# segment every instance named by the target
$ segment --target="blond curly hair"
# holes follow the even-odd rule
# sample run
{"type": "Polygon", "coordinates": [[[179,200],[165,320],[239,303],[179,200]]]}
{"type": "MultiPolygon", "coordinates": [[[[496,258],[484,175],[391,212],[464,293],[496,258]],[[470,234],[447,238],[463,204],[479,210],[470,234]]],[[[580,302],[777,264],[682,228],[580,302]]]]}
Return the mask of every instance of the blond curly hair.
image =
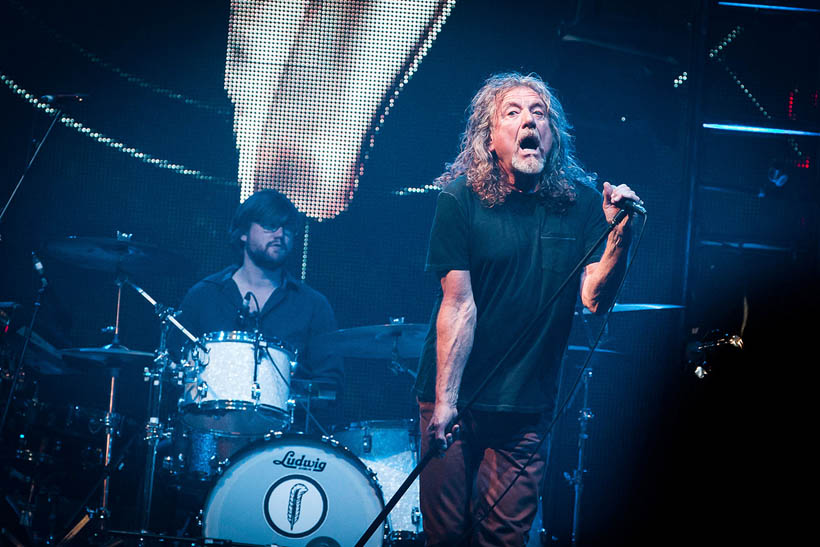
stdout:
{"type": "Polygon", "coordinates": [[[445,172],[436,179],[435,183],[442,188],[460,176],[466,176],[467,184],[488,207],[503,203],[512,190],[489,147],[491,134],[499,101],[507,91],[520,87],[527,87],[536,92],[547,106],[553,142],[545,168],[539,178],[539,192],[548,199],[547,204],[552,209],[562,211],[575,201],[577,183],[594,187],[595,174],[586,172],[576,159],[573,139],[570,134],[571,126],[567,120],[562,106],[552,90],[540,77],[532,73],[525,75],[513,72],[497,74],[490,77],[473,98],[467,111],[468,119],[467,126],[461,140],[460,151],[455,160],[447,165],[445,172]]]}

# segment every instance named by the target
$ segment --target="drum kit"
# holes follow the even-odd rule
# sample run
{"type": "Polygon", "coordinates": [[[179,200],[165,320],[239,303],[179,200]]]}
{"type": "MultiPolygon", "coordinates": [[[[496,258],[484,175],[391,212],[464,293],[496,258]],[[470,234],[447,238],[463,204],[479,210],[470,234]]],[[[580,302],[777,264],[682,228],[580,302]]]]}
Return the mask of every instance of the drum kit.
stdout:
{"type": "MultiPolygon", "coordinates": [[[[335,398],[335,386],[292,377],[300,357],[286,342],[253,331],[211,332],[197,337],[176,319],[177,311],[161,304],[133,281],[136,276],[171,272],[183,265],[180,257],[153,246],[132,241],[131,235],[118,232],[116,238],[71,237],[46,244],[44,255],[79,267],[112,274],[116,287],[116,314],[109,345],[57,349],[38,333],[35,320],[3,339],[2,381],[4,410],[0,427],[5,501],[0,538],[16,545],[85,544],[93,541],[143,544],[329,546],[353,546],[415,466],[419,457],[418,429],[415,420],[373,420],[329,428],[319,423],[312,410],[335,398]],[[98,410],[75,404],[61,406],[42,399],[37,387],[40,375],[101,374],[106,378],[105,408],[98,410]],[[120,319],[124,290],[136,290],[153,308],[161,324],[159,345],[154,352],[131,350],[120,343],[120,319]],[[117,407],[123,388],[133,393],[123,378],[136,369],[147,383],[146,421],[121,415],[117,407]],[[142,470],[137,482],[126,486],[140,501],[122,510],[112,499],[110,488],[127,459],[129,468],[142,470]],[[185,349],[178,355],[166,346],[173,328],[186,337],[185,349]],[[175,492],[180,507],[168,507],[169,492],[175,492]],[[305,414],[304,424],[296,419],[297,408],[305,414]],[[144,447],[144,462],[133,463],[140,458],[139,444],[144,447]]],[[[329,332],[317,343],[340,356],[388,360],[393,372],[415,374],[402,365],[402,360],[419,356],[427,326],[392,318],[389,323],[329,332]]],[[[417,482],[384,523],[382,534],[375,534],[365,545],[423,545],[417,482]]],[[[4,302],[0,315],[8,332],[17,304],[4,302]]]]}
{"type": "MultiPolygon", "coordinates": [[[[161,304],[133,281],[141,275],[170,273],[184,266],[182,258],[153,246],[132,241],[131,235],[118,232],[116,238],[71,237],[49,243],[43,252],[51,258],[112,275],[117,289],[113,339],[105,346],[57,349],[36,331],[36,311],[47,283],[44,278],[29,326],[11,329],[18,303],[0,302],[0,332],[11,333],[0,340],[0,385],[5,396],[0,429],[4,505],[0,517],[0,539],[15,545],[115,544],[337,546],[354,545],[419,463],[419,431],[415,420],[370,420],[327,429],[315,416],[313,410],[335,399],[337,387],[292,376],[299,363],[299,353],[285,342],[251,331],[211,332],[197,337],[176,319],[177,311],[161,304]],[[161,322],[159,345],[153,352],[131,350],[120,342],[120,319],[123,291],[131,288],[148,302],[161,322]],[[106,380],[105,408],[98,409],[76,404],[60,405],[43,399],[38,390],[38,377],[102,373],[106,380]],[[144,417],[125,416],[116,409],[126,371],[140,372],[148,388],[144,417]],[[139,474],[137,482],[125,486],[140,501],[121,509],[109,491],[125,461],[139,474]],[[166,346],[173,328],[185,337],[185,348],[178,356],[166,346]],[[139,455],[142,444],[145,460],[134,466],[139,455]],[[296,420],[297,408],[305,415],[304,422],[296,420]]],[[[316,344],[342,357],[385,360],[394,373],[415,376],[402,362],[419,357],[428,326],[391,318],[389,323],[327,332],[316,344]]],[[[417,480],[397,503],[380,529],[365,545],[410,546],[424,544],[417,480]]],[[[617,305],[613,311],[622,312],[679,307],[644,304],[617,305]]],[[[570,345],[569,352],[589,349],[570,345]]]]}

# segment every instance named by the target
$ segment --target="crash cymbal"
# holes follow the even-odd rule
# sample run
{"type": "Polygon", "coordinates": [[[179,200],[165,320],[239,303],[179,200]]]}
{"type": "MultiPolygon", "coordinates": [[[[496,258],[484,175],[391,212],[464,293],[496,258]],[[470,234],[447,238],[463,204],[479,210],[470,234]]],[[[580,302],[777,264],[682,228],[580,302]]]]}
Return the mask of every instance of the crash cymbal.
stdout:
{"type": "Polygon", "coordinates": [[[71,236],[63,239],[47,242],[44,253],[61,261],[67,262],[82,268],[114,273],[122,272],[132,274],[149,274],[168,273],[186,265],[183,257],[150,244],[135,242],[125,238],[85,237],[71,236]]]}
{"type": "MultiPolygon", "coordinates": [[[[668,310],[669,309],[681,309],[685,307],[681,305],[663,304],[650,304],[630,303],[628,304],[616,303],[611,311],[615,313],[641,311],[668,310]]],[[[583,313],[587,315],[592,314],[588,309],[584,308],[583,313]]]]}
{"type": "Polygon", "coordinates": [[[84,361],[103,368],[114,368],[141,365],[154,358],[154,353],[131,350],[123,346],[110,344],[102,347],[91,347],[69,348],[60,351],[64,358],[84,361]]]}
{"type": "Polygon", "coordinates": [[[398,323],[365,326],[338,330],[323,335],[317,345],[325,350],[345,357],[390,359],[394,357],[403,358],[416,358],[420,356],[425,336],[428,328],[428,324],[398,323]]]}

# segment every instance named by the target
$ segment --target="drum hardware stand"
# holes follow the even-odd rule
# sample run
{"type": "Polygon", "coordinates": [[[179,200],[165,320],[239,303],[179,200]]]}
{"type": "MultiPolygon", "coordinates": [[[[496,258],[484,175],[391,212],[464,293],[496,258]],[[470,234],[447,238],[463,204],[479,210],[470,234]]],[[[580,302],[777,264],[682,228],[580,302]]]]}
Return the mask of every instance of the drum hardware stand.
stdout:
{"type": "Polygon", "coordinates": [[[574,489],[573,514],[571,538],[571,545],[578,545],[578,538],[580,522],[581,499],[584,485],[583,477],[587,471],[584,467],[584,460],[585,446],[589,436],[587,432],[588,422],[594,418],[594,414],[588,406],[589,384],[589,380],[592,375],[592,369],[588,368],[583,375],[583,406],[579,412],[579,429],[578,446],[577,465],[570,475],[569,471],[563,473],[563,477],[574,489]]]}
{"type": "MultiPolygon", "coordinates": [[[[307,434],[310,432],[310,421],[312,421],[324,436],[330,436],[330,434],[313,415],[310,410],[310,402],[313,391],[313,385],[308,383],[308,399],[307,404],[300,403],[294,398],[289,398],[287,402],[289,417],[289,424],[292,426],[295,422],[295,410],[298,404],[306,411],[305,422],[305,428],[304,433],[307,434]]],[[[293,360],[289,362],[291,374],[297,365],[298,351],[293,360]]],[[[275,362],[268,349],[267,345],[263,345],[262,348],[266,353],[268,358],[271,363],[275,362]]],[[[285,377],[275,364],[274,365],[275,369],[286,384],[288,383],[285,377]]]]}
{"type": "MultiPolygon", "coordinates": [[[[417,375],[416,373],[405,367],[401,364],[400,358],[401,359],[398,348],[399,337],[394,335],[392,344],[391,355],[390,370],[396,375],[405,373],[412,377],[415,381],[417,375]]],[[[389,324],[394,325],[405,324],[405,317],[389,317],[389,324]]]]}
{"type": "MultiPolygon", "coordinates": [[[[146,531],[150,521],[150,514],[153,496],[153,486],[156,468],[156,460],[157,446],[160,439],[169,437],[169,432],[164,431],[159,419],[162,397],[162,377],[165,371],[171,368],[170,357],[167,350],[167,336],[171,326],[175,327],[198,347],[207,353],[209,349],[176,319],[177,312],[172,308],[161,305],[144,290],[126,278],[122,281],[129,285],[149,302],[154,308],[155,313],[161,321],[160,342],[152,367],[144,369],[144,380],[149,382],[149,418],[145,428],[144,440],[148,443],[143,479],[144,480],[140,508],[140,530],[146,531]]],[[[207,384],[202,390],[207,391],[207,384]]],[[[197,386],[198,391],[202,386],[197,386]]]]}
{"type": "Polygon", "coordinates": [[[262,360],[261,353],[263,349],[267,352],[267,348],[263,346],[261,334],[259,327],[259,318],[258,311],[255,315],[255,321],[253,350],[254,354],[254,364],[253,379],[251,387],[251,396],[254,402],[254,411],[256,411],[260,403],[261,395],[261,388],[258,379],[258,371],[262,360]]]}
{"type": "Polygon", "coordinates": [[[71,523],[78,517],[80,513],[85,513],[63,537],[57,544],[57,546],[64,545],[70,542],[90,523],[95,519],[99,519],[100,531],[104,531],[109,514],[107,508],[101,507],[93,509],[85,506],[100,486],[104,484],[110,477],[112,469],[121,469],[126,455],[135,441],[140,437],[139,433],[133,435],[125,445],[116,460],[110,460],[103,468],[101,472],[101,476],[91,488],[79,507],[67,522],[71,523]]]}
{"type": "MultiPolygon", "coordinates": [[[[60,545],[72,540],[84,527],[96,517],[99,517],[100,530],[105,530],[107,521],[110,514],[109,507],[110,479],[112,464],[113,438],[120,433],[116,429],[114,408],[115,404],[116,384],[119,373],[119,369],[113,367],[110,371],[110,377],[108,407],[102,422],[105,427],[105,441],[103,467],[102,475],[81,505],[82,509],[100,485],[101,491],[100,505],[94,509],[85,508],[87,514],[68,532],[58,544],[60,545]]],[[[135,437],[134,436],[124,449],[116,464],[118,468],[135,437]]],[[[79,510],[71,520],[76,517],[79,510]]]]}
{"type": "MultiPolygon", "coordinates": [[[[505,355],[501,358],[493,369],[487,374],[470,399],[458,412],[451,424],[448,424],[448,429],[459,422],[460,418],[469,411],[501,368],[507,357],[516,347],[518,342],[525,340],[531,335],[536,325],[540,325],[543,316],[551,310],[552,305],[570,282],[617,225],[629,214],[625,210],[620,210],[597,240],[580,260],[537,314],[535,319],[519,335],[518,339],[510,347],[505,355]]],[[[441,451],[433,445],[422,457],[419,463],[408,476],[382,510],[371,523],[356,543],[356,547],[364,547],[367,541],[385,520],[394,507],[433,458],[441,451]]]]}
{"type": "Polygon", "coordinates": [[[0,435],[5,426],[12,401],[24,368],[24,360],[33,332],[34,327],[39,310],[41,306],[43,295],[47,286],[46,278],[41,276],[40,279],[41,282],[33,307],[32,317],[25,337],[24,343],[12,376],[8,395],[0,421],[0,435]]]}

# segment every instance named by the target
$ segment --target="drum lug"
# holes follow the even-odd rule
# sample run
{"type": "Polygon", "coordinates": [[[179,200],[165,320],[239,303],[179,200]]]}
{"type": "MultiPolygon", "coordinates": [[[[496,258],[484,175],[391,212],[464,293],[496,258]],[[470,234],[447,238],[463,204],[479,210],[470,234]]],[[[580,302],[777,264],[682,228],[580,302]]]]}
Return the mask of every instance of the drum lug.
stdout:
{"type": "Polygon", "coordinates": [[[258,406],[261,396],[261,388],[259,382],[253,382],[251,389],[251,395],[255,406],[258,406]]]}
{"type": "Polygon", "coordinates": [[[207,396],[208,390],[208,386],[207,382],[203,381],[197,385],[197,396],[199,399],[203,399],[207,396]]]}
{"type": "Polygon", "coordinates": [[[417,526],[420,524],[421,520],[421,512],[419,507],[414,506],[412,510],[411,517],[411,523],[417,526]]]}
{"type": "Polygon", "coordinates": [[[211,464],[215,471],[218,475],[222,475],[227,468],[230,464],[230,458],[226,458],[222,460],[212,460],[211,464]]]}

